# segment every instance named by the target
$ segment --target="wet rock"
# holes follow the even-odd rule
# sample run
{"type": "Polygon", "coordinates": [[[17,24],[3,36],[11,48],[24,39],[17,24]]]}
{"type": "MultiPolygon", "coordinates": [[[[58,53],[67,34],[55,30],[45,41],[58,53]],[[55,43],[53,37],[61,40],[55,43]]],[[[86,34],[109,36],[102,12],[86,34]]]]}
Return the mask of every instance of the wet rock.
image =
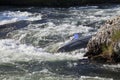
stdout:
{"type": "Polygon", "coordinates": [[[99,62],[111,62],[109,63],[116,62],[120,62],[120,16],[114,18],[110,20],[109,20],[102,26],[101,27],[96,34],[96,35],[93,36],[89,41],[87,45],[88,52],[83,56],[90,58],[88,59],[99,62]]]}

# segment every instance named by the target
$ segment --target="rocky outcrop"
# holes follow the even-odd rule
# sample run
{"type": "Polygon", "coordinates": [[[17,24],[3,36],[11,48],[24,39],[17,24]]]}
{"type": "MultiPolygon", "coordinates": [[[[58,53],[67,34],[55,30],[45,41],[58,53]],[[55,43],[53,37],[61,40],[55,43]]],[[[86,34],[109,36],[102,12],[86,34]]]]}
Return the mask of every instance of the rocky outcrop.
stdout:
{"type": "Polygon", "coordinates": [[[96,4],[111,3],[120,3],[120,0],[19,0],[21,1],[17,0],[0,0],[0,5],[7,5],[11,6],[9,5],[16,6],[34,6],[49,7],[63,7],[76,6],[83,5],[96,4]]]}
{"type": "Polygon", "coordinates": [[[109,20],[102,26],[101,27],[96,34],[96,35],[91,38],[88,43],[87,46],[88,51],[84,56],[89,58],[90,60],[100,62],[108,62],[113,63],[113,62],[117,63],[115,62],[120,62],[120,16],[118,17],[117,17],[113,19],[109,20]]]}

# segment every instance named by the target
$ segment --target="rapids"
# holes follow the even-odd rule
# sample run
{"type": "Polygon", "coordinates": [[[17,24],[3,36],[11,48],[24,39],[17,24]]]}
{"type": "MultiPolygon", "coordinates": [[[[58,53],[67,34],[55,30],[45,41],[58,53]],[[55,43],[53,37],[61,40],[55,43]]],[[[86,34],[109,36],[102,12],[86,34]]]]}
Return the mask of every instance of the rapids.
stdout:
{"type": "Polygon", "coordinates": [[[17,7],[0,7],[0,80],[111,80],[116,79],[114,80],[120,79],[120,64],[113,65],[107,64],[101,64],[91,63],[84,57],[83,56],[86,51],[88,51],[84,48],[70,52],[64,53],[60,53],[56,52],[59,47],[64,44],[71,40],[74,33],[80,33],[80,37],[84,37],[86,36],[95,34],[101,25],[103,25],[105,21],[115,16],[118,16],[120,12],[120,5],[100,5],[98,6],[83,6],[79,7],[61,8],[49,8],[29,7],[25,7],[21,8],[17,7]]]}

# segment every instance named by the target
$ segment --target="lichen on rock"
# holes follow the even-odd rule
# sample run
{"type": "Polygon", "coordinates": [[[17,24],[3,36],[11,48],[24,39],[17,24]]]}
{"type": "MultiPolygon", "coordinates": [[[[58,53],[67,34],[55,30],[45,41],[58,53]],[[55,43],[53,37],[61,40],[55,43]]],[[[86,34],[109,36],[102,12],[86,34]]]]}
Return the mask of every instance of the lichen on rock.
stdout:
{"type": "Polygon", "coordinates": [[[93,61],[104,62],[111,62],[109,63],[114,62],[120,62],[120,16],[118,16],[114,18],[107,21],[106,22],[102,27],[101,25],[101,27],[96,34],[96,35],[93,36],[89,41],[87,45],[88,52],[83,56],[90,58],[89,59],[93,61]]]}

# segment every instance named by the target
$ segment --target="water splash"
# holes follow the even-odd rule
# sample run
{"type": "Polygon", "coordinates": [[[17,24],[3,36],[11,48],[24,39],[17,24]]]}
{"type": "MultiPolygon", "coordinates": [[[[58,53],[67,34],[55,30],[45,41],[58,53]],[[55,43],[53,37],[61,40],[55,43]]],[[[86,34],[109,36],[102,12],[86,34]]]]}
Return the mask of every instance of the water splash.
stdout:
{"type": "Polygon", "coordinates": [[[5,12],[0,12],[0,22],[1,20],[0,25],[2,25],[15,22],[23,20],[33,21],[37,20],[41,20],[42,15],[38,13],[22,12],[20,11],[3,11],[5,12]]]}

